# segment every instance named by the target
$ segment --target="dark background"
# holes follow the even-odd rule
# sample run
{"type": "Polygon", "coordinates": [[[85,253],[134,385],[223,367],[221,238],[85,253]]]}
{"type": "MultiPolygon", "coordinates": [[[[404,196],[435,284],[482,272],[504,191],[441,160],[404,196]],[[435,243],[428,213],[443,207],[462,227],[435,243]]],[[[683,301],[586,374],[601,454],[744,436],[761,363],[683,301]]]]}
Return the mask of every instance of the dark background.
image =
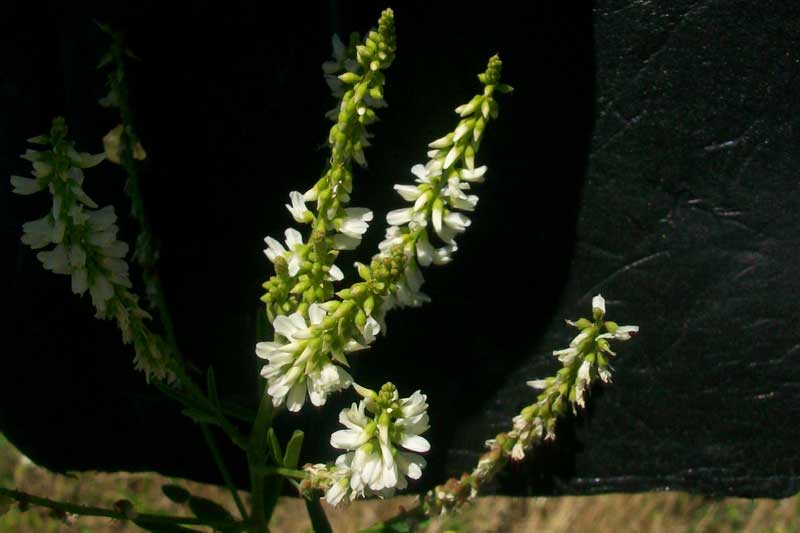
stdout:
{"type": "MultiPolygon", "coordinates": [[[[415,490],[423,490],[475,464],[485,439],[508,427],[512,416],[536,396],[523,382],[551,374],[558,366],[548,352],[567,344],[571,334],[561,319],[588,313],[591,295],[604,293],[612,320],[641,325],[641,336],[619,347],[614,385],[593,390],[589,411],[559,427],[559,440],[501,477],[493,490],[511,495],[679,489],[714,494],[784,496],[798,492],[797,424],[800,399],[798,171],[800,9],[785,1],[671,2],[667,6],[621,0],[594,3],[496,2],[469,9],[464,3],[397,2],[398,57],[387,74],[387,109],[380,110],[367,170],[358,172],[353,205],[371,207],[377,216],[361,250],[338,261],[352,280],[351,261],[368,259],[383,234],[383,214],[402,204],[390,186],[411,181],[410,166],[425,160],[426,143],[455,128],[454,108],[480,89],[475,76],[495,51],[504,59],[504,77],[517,91],[500,99],[501,119],[490,125],[478,159],[489,166],[488,181],[477,190],[482,199],[453,264],[426,272],[431,305],[389,315],[389,336],[352,358],[355,379],[373,388],[391,379],[405,396],[419,388],[428,394],[431,420],[429,466],[415,490]]],[[[0,166],[6,174],[27,174],[24,138],[45,132],[54,116],[65,115],[80,151],[101,152],[100,138],[119,121],[114,112],[95,105],[107,90],[95,65],[109,44],[92,19],[124,29],[139,61],[132,65],[130,86],[138,128],[149,157],[142,166],[142,186],[149,218],[161,243],[162,276],[182,352],[201,369],[213,363],[223,397],[254,406],[261,362],[254,355],[256,311],[271,266],[262,253],[264,235],[280,236],[292,220],[284,208],[289,190],[304,190],[317,179],[327,156],[325,111],[333,106],[319,66],[329,58],[331,33],[364,32],[376,22],[383,4],[364,2],[289,3],[278,10],[268,3],[194,2],[173,13],[151,2],[86,9],[54,2],[34,5],[13,1],[0,38],[0,166]]],[[[56,470],[157,470],[166,474],[219,482],[199,431],[136,372],[113,324],[94,320],[89,298],[75,299],[66,277],[48,274],[19,239],[22,222],[40,217],[49,206],[45,197],[12,197],[9,186],[0,188],[2,287],[6,311],[0,394],[0,430],[35,461],[56,470]]],[[[277,423],[283,439],[298,425],[308,433],[301,462],[332,460],[338,453],[327,445],[339,409],[358,398],[347,390],[320,409],[307,406],[300,415],[283,414],[277,423]]],[[[107,163],[87,173],[86,191],[102,205],[113,203],[120,214],[128,213],[121,170],[107,163]]],[[[123,223],[122,239],[133,243],[133,224],[123,223]]],[[[238,479],[245,481],[245,466],[231,456],[238,479]]]]}

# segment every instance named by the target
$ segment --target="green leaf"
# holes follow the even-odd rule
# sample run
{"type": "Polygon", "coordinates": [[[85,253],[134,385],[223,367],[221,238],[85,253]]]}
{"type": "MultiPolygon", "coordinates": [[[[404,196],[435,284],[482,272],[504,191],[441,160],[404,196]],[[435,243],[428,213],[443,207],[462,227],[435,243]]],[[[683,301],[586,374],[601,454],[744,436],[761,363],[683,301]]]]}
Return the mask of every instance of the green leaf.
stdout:
{"type": "Polygon", "coordinates": [[[312,498],[305,498],[307,511],[312,524],[313,533],[332,533],[332,529],[321,505],[319,498],[312,495],[312,498]]]}
{"type": "Polygon", "coordinates": [[[222,506],[215,502],[204,498],[190,497],[188,504],[193,514],[198,518],[209,521],[234,521],[234,518],[222,506]]]}
{"type": "Polygon", "coordinates": [[[274,463],[279,466],[283,464],[283,454],[281,448],[280,443],[275,432],[273,428],[269,428],[267,435],[269,450],[270,454],[273,459],[274,463]]]}
{"type": "Polygon", "coordinates": [[[207,372],[207,393],[210,401],[212,405],[218,412],[221,410],[221,406],[217,390],[215,375],[213,369],[210,365],[207,372]]]}
{"type": "Polygon", "coordinates": [[[178,485],[172,484],[167,484],[160,487],[165,496],[173,502],[181,504],[187,502],[191,498],[191,494],[187,490],[182,487],[178,485]]]}
{"type": "Polygon", "coordinates": [[[298,464],[304,436],[303,430],[295,430],[287,445],[285,453],[283,457],[283,466],[287,468],[296,469],[298,464]]]}

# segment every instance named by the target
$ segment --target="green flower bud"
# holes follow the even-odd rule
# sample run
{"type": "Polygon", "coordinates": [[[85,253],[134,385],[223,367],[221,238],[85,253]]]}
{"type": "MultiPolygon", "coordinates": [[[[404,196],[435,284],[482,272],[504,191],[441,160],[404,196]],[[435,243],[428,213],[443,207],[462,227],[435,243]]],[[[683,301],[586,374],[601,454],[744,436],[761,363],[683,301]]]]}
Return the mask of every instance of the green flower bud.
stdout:
{"type": "Polygon", "coordinates": [[[363,310],[359,309],[356,314],[356,316],[354,322],[356,326],[360,329],[364,327],[366,323],[367,318],[365,313],[363,310]]]}
{"type": "Polygon", "coordinates": [[[612,334],[616,333],[616,332],[618,328],[619,327],[617,323],[612,321],[606,321],[605,323],[604,321],[604,326],[607,331],[612,334]]]}
{"type": "Polygon", "coordinates": [[[366,298],[364,302],[363,307],[364,312],[368,315],[371,315],[375,305],[375,301],[373,296],[371,295],[366,298]]]}
{"type": "Polygon", "coordinates": [[[346,84],[355,84],[361,81],[361,76],[352,72],[346,72],[338,76],[339,80],[346,84]]]}

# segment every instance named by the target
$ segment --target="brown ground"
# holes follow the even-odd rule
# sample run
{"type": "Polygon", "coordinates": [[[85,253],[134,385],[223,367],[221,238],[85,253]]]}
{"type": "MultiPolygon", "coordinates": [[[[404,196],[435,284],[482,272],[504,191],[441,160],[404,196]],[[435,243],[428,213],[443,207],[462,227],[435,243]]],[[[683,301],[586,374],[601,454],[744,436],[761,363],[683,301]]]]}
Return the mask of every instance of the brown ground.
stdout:
{"type": "MultiPolygon", "coordinates": [[[[566,532],[629,532],[680,533],[721,532],[786,533],[800,531],[800,496],[782,500],[710,499],[681,493],[651,493],[632,495],[610,495],[586,497],[537,498],[486,497],[454,517],[434,523],[429,529],[430,533],[459,532],[555,533],[566,532]]],[[[167,478],[156,474],[127,474],[80,473],[73,478],[53,474],[32,464],[0,436],[0,485],[59,500],[106,507],[123,498],[130,500],[138,510],[186,515],[187,510],[163,497],[160,488],[164,483],[178,483],[197,496],[206,497],[222,503],[232,514],[237,513],[227,492],[217,487],[167,478]]],[[[142,531],[134,525],[97,518],[82,518],[69,525],[48,516],[47,510],[32,508],[24,513],[13,507],[0,520],[0,532],[40,533],[127,532],[142,531]]],[[[410,506],[414,497],[400,497],[389,500],[360,502],[340,510],[326,507],[334,532],[353,532],[396,514],[399,505],[410,506]]],[[[286,497],[281,501],[271,524],[274,533],[298,533],[310,531],[303,501],[286,497]]]]}

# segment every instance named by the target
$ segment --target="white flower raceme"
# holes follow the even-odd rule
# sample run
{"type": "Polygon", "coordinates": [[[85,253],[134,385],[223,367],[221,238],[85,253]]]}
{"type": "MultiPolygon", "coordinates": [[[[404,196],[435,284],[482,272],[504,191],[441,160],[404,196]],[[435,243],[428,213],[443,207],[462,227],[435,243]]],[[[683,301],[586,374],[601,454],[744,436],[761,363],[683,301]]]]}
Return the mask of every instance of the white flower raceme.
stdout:
{"type": "MultiPolygon", "coordinates": [[[[262,368],[261,375],[268,380],[268,394],[272,397],[274,406],[282,405],[285,401],[289,410],[295,412],[300,410],[304,404],[307,394],[314,406],[325,405],[328,394],[349,387],[352,380],[350,376],[342,367],[333,364],[321,345],[314,338],[313,328],[320,325],[326,315],[324,308],[315,303],[308,307],[308,321],[298,312],[285,316],[276,317],[273,324],[276,334],[276,340],[272,342],[259,342],[256,346],[257,357],[268,360],[268,364],[262,368]]],[[[344,351],[354,351],[360,347],[347,344],[344,351]]]]}
{"type": "Polygon", "coordinates": [[[417,453],[427,452],[430,446],[427,440],[419,435],[429,429],[426,396],[419,391],[406,398],[400,398],[395,387],[387,382],[378,393],[354,384],[356,389],[364,398],[359,403],[341,411],[338,421],[347,428],[333,433],[331,437],[331,446],[348,452],[337,458],[331,481],[326,493],[326,499],[332,506],[340,503],[348,493],[351,500],[361,496],[377,495],[381,497],[391,496],[397,488],[401,490],[408,485],[407,479],[419,479],[426,464],[425,459],[417,453]]]}
{"type": "Polygon", "coordinates": [[[70,275],[72,292],[83,295],[88,289],[99,316],[105,316],[107,304],[115,295],[115,287],[130,288],[128,266],[124,259],[128,252],[128,245],[117,239],[116,217],[112,205],[96,210],[98,206],[82,189],[84,178],[82,169],[92,167],[104,160],[104,154],[79,153],[67,145],[66,157],[50,152],[27,150],[22,157],[32,162],[34,179],[11,176],[11,182],[17,194],[31,194],[47,189],[54,199],[50,213],[44,217],[24,224],[22,242],[34,249],[40,249],[55,243],[54,249],[38,252],[37,257],[46,269],[58,274],[70,275]]]}
{"type": "Polygon", "coordinates": [[[609,345],[609,339],[626,340],[634,333],[638,332],[638,326],[618,326],[615,322],[604,321],[606,309],[604,298],[599,294],[592,299],[593,321],[585,318],[566,322],[580,330],[567,348],[554,351],[553,355],[557,356],[564,368],[551,378],[528,381],[528,386],[541,391],[537,403],[524,408],[520,414],[514,418],[514,426],[508,437],[516,439],[511,451],[511,459],[518,460],[524,458],[525,450],[542,438],[554,439],[555,417],[564,411],[569,402],[573,405],[573,411],[577,407],[583,408],[586,404],[586,395],[595,377],[606,383],[611,381],[610,367],[606,354],[615,355],[609,345]]]}

